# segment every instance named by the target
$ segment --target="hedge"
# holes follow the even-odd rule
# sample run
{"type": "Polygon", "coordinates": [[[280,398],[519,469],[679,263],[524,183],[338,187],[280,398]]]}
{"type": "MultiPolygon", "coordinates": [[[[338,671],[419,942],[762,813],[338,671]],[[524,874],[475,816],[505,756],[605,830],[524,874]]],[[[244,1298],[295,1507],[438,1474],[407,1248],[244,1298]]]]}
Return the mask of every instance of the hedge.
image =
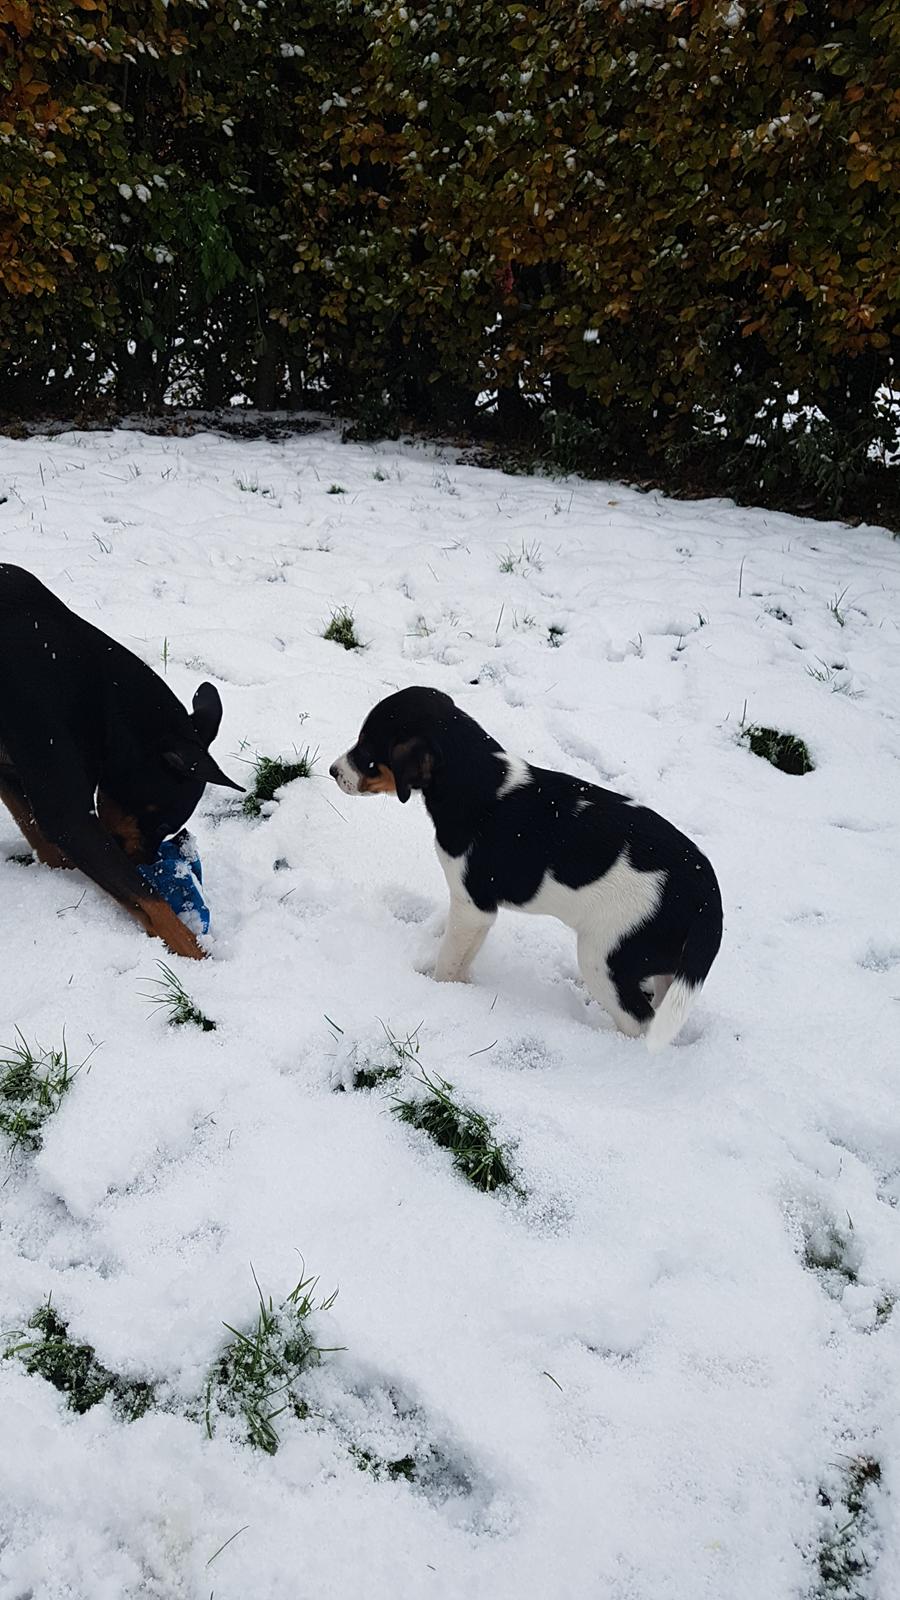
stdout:
{"type": "Polygon", "coordinates": [[[741,493],[841,512],[895,506],[898,492],[884,452],[897,431],[888,402],[900,349],[900,8],[890,0],[547,0],[541,5],[409,0],[267,0],[0,0],[0,345],[5,355],[4,411],[18,415],[224,404],[241,395],[261,405],[333,405],[375,432],[395,418],[471,429],[483,414],[568,466],[703,479],[741,493]]]}

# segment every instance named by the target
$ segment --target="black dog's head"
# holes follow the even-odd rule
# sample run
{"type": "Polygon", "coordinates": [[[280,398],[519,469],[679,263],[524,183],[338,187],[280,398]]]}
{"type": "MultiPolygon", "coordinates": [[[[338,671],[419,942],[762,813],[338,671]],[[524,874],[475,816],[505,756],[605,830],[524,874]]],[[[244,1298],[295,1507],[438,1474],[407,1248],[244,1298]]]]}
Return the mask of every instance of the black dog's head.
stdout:
{"type": "Polygon", "coordinates": [[[394,793],[405,804],[413,789],[427,790],[441,757],[442,734],[456,720],[463,716],[448,695],[431,688],[411,687],[383,699],[367,717],[356,744],[330,766],[330,774],[346,793],[394,793]]]}
{"type": "Polygon", "coordinates": [[[102,823],[130,856],[146,862],[155,859],[162,840],[178,832],[191,817],[209,782],[242,791],[241,786],[226,776],[209,753],[209,747],[218,732],[222,716],[221,698],[213,684],[203,683],[194,695],[192,714],[183,713],[184,723],[174,736],[164,741],[163,748],[142,747],[138,759],[133,749],[127,762],[118,764],[115,780],[98,794],[97,811],[102,823]]]}

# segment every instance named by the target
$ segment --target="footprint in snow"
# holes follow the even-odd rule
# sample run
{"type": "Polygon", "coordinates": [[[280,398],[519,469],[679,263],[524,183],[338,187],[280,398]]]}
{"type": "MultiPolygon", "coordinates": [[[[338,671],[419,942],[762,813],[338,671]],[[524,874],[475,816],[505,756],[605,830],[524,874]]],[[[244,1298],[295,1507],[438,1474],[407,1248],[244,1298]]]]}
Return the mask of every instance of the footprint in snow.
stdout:
{"type": "Polygon", "coordinates": [[[900,947],[879,943],[872,943],[856,963],[864,970],[879,973],[885,973],[890,971],[900,963],[900,947]]]}
{"type": "Polygon", "coordinates": [[[802,1266],[816,1278],[823,1293],[840,1304],[852,1326],[861,1332],[870,1333],[884,1326],[893,1314],[897,1296],[881,1284],[859,1280],[864,1276],[864,1246],[849,1217],[840,1220],[819,1203],[811,1201],[798,1212],[788,1212],[788,1222],[798,1239],[798,1253],[802,1266]]]}
{"type": "Polygon", "coordinates": [[[504,697],[507,703],[512,707],[517,708],[521,708],[528,703],[528,698],[523,689],[516,685],[508,683],[504,686],[504,697]]]}
{"type": "Polygon", "coordinates": [[[508,1070],[521,1071],[543,1070],[558,1064],[559,1056],[539,1036],[532,1034],[507,1039],[500,1044],[492,1056],[492,1064],[508,1070]]]}
{"type": "Polygon", "coordinates": [[[380,899],[392,916],[397,920],[407,924],[420,925],[426,922],[436,909],[434,901],[400,886],[390,886],[380,891],[380,899]]]}
{"type": "Polygon", "coordinates": [[[438,1418],[432,1418],[416,1398],[388,1377],[364,1368],[344,1370],[339,1367],[310,1377],[310,1390],[316,1401],[316,1411],[349,1449],[359,1469],[378,1479],[405,1483],[442,1510],[462,1500],[485,1513],[494,1497],[491,1484],[462,1446],[445,1432],[438,1418]]]}

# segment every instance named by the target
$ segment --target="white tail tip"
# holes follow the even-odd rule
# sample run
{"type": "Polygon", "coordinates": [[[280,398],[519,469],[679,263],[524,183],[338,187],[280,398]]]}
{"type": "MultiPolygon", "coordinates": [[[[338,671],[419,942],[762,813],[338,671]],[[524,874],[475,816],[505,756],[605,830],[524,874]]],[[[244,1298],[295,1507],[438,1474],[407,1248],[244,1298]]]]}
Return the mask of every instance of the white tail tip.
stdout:
{"type": "Polygon", "coordinates": [[[675,977],[672,982],[651,1021],[645,1037],[650,1053],[656,1053],[668,1046],[678,1034],[702,985],[695,985],[681,977],[675,977]]]}

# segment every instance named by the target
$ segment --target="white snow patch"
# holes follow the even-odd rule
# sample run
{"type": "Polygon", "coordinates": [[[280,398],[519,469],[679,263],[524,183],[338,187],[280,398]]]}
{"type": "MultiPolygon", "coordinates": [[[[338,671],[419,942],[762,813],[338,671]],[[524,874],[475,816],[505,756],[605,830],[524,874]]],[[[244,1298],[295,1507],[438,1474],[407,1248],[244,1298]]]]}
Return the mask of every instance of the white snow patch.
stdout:
{"type": "MultiPolygon", "coordinates": [[[[46,1296],[111,1369],[166,1382],[182,1407],[198,1399],[227,1333],[256,1315],[251,1262],[265,1292],[281,1300],[307,1265],[339,1299],[315,1331],[334,1350],[316,1382],[321,1421],[281,1421],[282,1449],[271,1459],[174,1411],[126,1425],[104,1405],[79,1418],[16,1360],[0,1361],[0,1597],[130,1600],[147,1595],[282,1600],[288,1595],[571,1600],[787,1600],[812,1588],[822,1475],[841,1457],[864,1448],[896,1490],[900,1431],[897,1401],[900,1157],[897,1115],[900,550],[885,534],[595,483],[507,477],[457,465],[454,453],[411,445],[345,446],[328,430],[280,443],[150,437],[125,430],[0,443],[0,558],[28,566],[71,606],[156,666],[186,704],[204,677],[219,684],[226,714],[214,754],[238,778],[249,753],[319,748],[317,775],[289,786],[264,820],[250,823],[222,790],[210,790],[194,820],[212,921],[210,962],[171,962],[216,1032],[169,1028],[145,991],[163,951],[90,883],[7,859],[24,848],[11,819],[0,809],[0,1040],[66,1041],[75,1062],[99,1046],[47,1127],[43,1151],[8,1163],[0,1194],[0,1329],[19,1329],[46,1296]],[[423,933],[445,913],[446,893],[422,804],[346,798],[326,774],[378,698],[416,680],[445,689],[509,750],[614,786],[660,811],[699,842],[720,874],[727,917],[724,947],[675,1047],[656,1058],[615,1032],[578,985],[572,934],[551,920],[502,915],[466,986],[440,987],[415,971],[423,933]],[[454,1174],[449,1156],[390,1116],[390,1090],[336,1093],[347,1063],[385,1050],[380,1018],[403,1040],[416,1028],[422,1067],[445,1078],[509,1140],[526,1200],[478,1194],[454,1174]],[[745,702],[748,719],[803,735],[818,764],[805,778],[783,776],[745,750],[737,736],[745,702]],[[375,1452],[435,1449],[436,1479],[419,1488],[361,1471],[348,1443],[375,1452]],[[853,1275],[804,1265],[804,1239],[843,1237],[853,1275]],[[351,606],[366,650],[347,653],[320,635],[338,606],[351,606]],[[541,567],[500,574],[496,551],[540,542],[541,567]],[[861,694],[853,700],[805,669],[838,662],[861,694]],[[846,589],[845,626],[828,607],[846,589]]],[[[874,1509],[878,1593],[900,1591],[900,1539],[884,1493],[874,1509]]]]}

